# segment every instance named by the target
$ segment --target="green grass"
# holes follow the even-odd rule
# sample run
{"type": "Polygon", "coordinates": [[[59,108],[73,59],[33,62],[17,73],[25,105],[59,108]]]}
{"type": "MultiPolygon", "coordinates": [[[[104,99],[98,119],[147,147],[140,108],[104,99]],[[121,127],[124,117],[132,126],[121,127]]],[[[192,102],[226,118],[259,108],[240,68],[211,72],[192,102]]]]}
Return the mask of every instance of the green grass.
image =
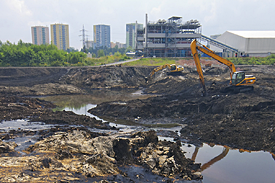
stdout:
{"type": "Polygon", "coordinates": [[[176,64],[176,61],[179,59],[171,58],[141,58],[141,59],[136,61],[125,63],[124,62],[123,66],[158,66],[168,64],[176,64]]]}

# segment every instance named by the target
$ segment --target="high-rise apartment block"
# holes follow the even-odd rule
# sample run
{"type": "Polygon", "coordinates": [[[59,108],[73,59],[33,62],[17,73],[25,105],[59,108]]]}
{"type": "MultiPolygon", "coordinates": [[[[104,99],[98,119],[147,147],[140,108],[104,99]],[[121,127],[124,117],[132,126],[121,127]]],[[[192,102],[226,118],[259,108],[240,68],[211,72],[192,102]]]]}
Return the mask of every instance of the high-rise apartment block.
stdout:
{"type": "Polygon", "coordinates": [[[59,50],[65,50],[69,49],[69,25],[65,24],[51,24],[51,43],[55,45],[56,45],[59,50]]]}
{"type": "Polygon", "coordinates": [[[44,26],[34,26],[32,27],[31,28],[32,40],[32,44],[38,45],[45,44],[49,44],[49,28],[44,26]]]}
{"type": "Polygon", "coordinates": [[[129,47],[130,46],[135,49],[136,47],[136,35],[138,30],[142,30],[143,28],[143,24],[131,23],[127,24],[126,25],[126,47],[129,47]]]}
{"type": "Polygon", "coordinates": [[[111,47],[110,38],[110,25],[95,25],[93,26],[94,36],[94,47],[105,47],[109,48],[111,47]]]}

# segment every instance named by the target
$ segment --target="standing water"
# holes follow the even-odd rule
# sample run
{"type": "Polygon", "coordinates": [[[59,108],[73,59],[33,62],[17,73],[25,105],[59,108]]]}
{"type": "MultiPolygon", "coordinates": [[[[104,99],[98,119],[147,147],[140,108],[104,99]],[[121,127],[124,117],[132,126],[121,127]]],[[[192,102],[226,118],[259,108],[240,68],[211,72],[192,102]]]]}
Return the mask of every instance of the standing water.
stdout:
{"type": "MultiPolygon", "coordinates": [[[[230,148],[218,145],[211,146],[207,144],[203,144],[200,148],[193,145],[182,144],[182,150],[186,152],[185,156],[193,160],[197,163],[201,163],[201,170],[203,177],[203,183],[227,183],[238,182],[247,183],[257,183],[262,182],[267,183],[271,183],[275,182],[275,176],[274,172],[275,168],[275,157],[268,152],[259,151],[257,152],[248,152],[230,148]]],[[[67,106],[63,106],[61,110],[72,111],[77,114],[86,115],[99,119],[101,119],[87,112],[91,108],[96,107],[96,104],[92,104],[94,101],[83,100],[85,101],[81,107],[75,107],[71,104],[67,106]]],[[[126,129],[138,130],[139,126],[129,126],[112,123],[110,124],[119,128],[126,129]]],[[[68,98],[61,95],[58,99],[59,102],[64,103],[68,98]]],[[[173,139],[168,137],[159,137],[160,140],[169,140],[173,141],[173,139]]],[[[178,131],[181,129],[176,128],[167,129],[165,130],[178,131]]],[[[57,102],[57,97],[55,100],[50,100],[53,102],[57,102]]],[[[86,100],[88,96],[84,96],[86,100]]],[[[75,99],[76,101],[80,101],[79,99],[75,99]]],[[[80,96],[73,96],[76,97],[82,97],[80,96]]]]}

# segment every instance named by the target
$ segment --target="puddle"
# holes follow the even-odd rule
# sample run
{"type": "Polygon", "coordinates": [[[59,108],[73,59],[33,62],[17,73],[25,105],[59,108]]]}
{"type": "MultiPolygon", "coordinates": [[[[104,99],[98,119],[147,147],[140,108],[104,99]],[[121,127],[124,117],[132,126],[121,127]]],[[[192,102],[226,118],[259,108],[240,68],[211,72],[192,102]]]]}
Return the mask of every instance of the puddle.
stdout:
{"type": "Polygon", "coordinates": [[[216,145],[212,147],[206,144],[199,148],[192,145],[189,148],[186,144],[181,147],[186,152],[185,157],[195,160],[196,163],[201,163],[202,168],[203,182],[206,183],[218,183],[247,182],[251,183],[253,182],[257,183],[262,182],[268,183],[274,182],[275,178],[274,169],[275,171],[275,162],[271,154],[267,152],[260,151],[256,152],[241,152],[237,149],[231,149],[227,147],[216,145]]]}
{"type": "MultiPolygon", "coordinates": [[[[98,120],[102,120],[103,122],[107,122],[106,120],[99,118],[99,117],[89,113],[90,112],[86,112],[90,109],[96,107],[96,105],[94,104],[88,104],[83,107],[79,108],[68,107],[66,107],[62,110],[68,111],[71,111],[75,113],[75,114],[84,115],[85,115],[96,118],[98,120]]],[[[110,122],[109,125],[113,127],[115,127],[120,129],[120,131],[126,132],[130,132],[138,129],[137,128],[136,126],[131,126],[120,124],[118,124],[110,122]]],[[[99,130],[102,131],[102,132],[107,130],[99,130]]],[[[99,131],[98,128],[97,131],[99,131]]],[[[108,131],[110,131],[109,129],[108,131]]]]}
{"type": "MultiPolygon", "coordinates": [[[[216,145],[212,147],[206,144],[201,147],[197,148],[193,145],[183,144],[182,148],[186,153],[186,157],[193,159],[197,163],[201,163],[202,167],[203,183],[218,183],[247,182],[251,183],[255,182],[262,182],[269,183],[274,182],[275,178],[275,174],[273,173],[275,169],[275,158],[270,153],[261,151],[257,152],[241,152],[238,150],[226,148],[222,146],[216,145]]],[[[87,99],[84,104],[82,103],[81,107],[74,107],[71,105],[68,107],[63,107],[62,110],[71,111],[75,112],[77,114],[87,115],[99,119],[98,117],[91,114],[86,111],[91,108],[96,107],[96,105],[88,102],[92,102],[87,99]]],[[[122,129],[122,131],[148,130],[148,128],[137,126],[133,126],[111,123],[111,125],[122,129]]],[[[179,135],[181,126],[170,128],[168,129],[178,135],[179,135]]],[[[174,138],[172,137],[159,136],[159,140],[165,140],[174,141],[174,138]]],[[[169,130],[166,128],[150,128],[156,130],[169,130]]],[[[139,95],[139,91],[138,93],[133,95],[139,95]]]]}
{"type": "Polygon", "coordinates": [[[28,130],[33,131],[38,130],[49,129],[55,126],[55,125],[50,124],[46,124],[42,122],[30,122],[27,120],[20,120],[21,119],[17,120],[5,121],[0,122],[0,132],[6,132],[12,130],[28,130]]]}
{"type": "MultiPolygon", "coordinates": [[[[45,129],[49,129],[58,125],[46,124],[42,122],[30,122],[27,120],[19,120],[21,119],[17,120],[5,121],[0,122],[0,132],[4,133],[9,131],[12,130],[32,131],[42,130],[45,129]]],[[[36,143],[39,136],[37,135],[29,136],[25,136],[24,133],[21,137],[17,137],[13,139],[5,140],[2,141],[7,142],[15,142],[18,146],[14,149],[17,151],[18,151],[23,154],[22,151],[31,145],[36,143]]]]}

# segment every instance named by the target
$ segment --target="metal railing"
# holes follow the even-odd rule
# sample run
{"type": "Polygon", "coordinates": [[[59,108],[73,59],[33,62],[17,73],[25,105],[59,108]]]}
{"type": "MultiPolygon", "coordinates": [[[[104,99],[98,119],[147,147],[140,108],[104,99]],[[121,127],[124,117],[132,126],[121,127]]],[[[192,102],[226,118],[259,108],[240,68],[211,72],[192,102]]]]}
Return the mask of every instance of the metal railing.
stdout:
{"type": "Polygon", "coordinates": [[[201,38],[206,41],[207,41],[214,46],[224,49],[228,51],[234,52],[238,52],[238,49],[232,47],[218,41],[209,37],[202,35],[201,34],[201,38]]]}

